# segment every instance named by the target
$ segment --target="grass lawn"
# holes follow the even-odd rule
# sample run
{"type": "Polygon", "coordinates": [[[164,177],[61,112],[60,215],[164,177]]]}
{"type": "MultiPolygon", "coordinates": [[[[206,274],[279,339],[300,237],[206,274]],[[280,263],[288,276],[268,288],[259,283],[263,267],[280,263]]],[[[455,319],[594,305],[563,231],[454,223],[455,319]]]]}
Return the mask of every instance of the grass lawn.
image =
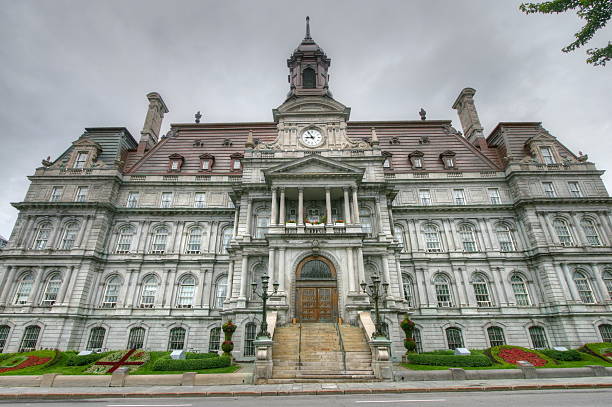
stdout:
{"type": "MultiPolygon", "coordinates": [[[[400,365],[405,368],[411,370],[417,370],[421,371],[426,370],[446,370],[452,368],[458,368],[455,366],[438,366],[420,365],[405,363],[401,363],[400,365]]],[[[462,369],[467,370],[481,370],[502,369],[514,369],[518,367],[512,366],[492,365],[494,366],[480,367],[461,367],[462,369]]]]}

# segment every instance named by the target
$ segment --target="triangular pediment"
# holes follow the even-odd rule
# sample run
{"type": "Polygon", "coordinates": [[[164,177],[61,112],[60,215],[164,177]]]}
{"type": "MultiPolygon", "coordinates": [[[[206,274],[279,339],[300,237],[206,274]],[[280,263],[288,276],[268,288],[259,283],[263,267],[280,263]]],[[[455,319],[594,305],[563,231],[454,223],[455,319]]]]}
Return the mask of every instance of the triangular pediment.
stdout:
{"type": "Polygon", "coordinates": [[[322,115],[338,115],[343,117],[347,121],[349,120],[350,112],[350,108],[331,98],[326,96],[304,96],[300,97],[291,98],[276,109],[273,110],[273,114],[275,121],[278,121],[281,116],[290,116],[311,115],[315,114],[322,115]]]}
{"type": "Polygon", "coordinates": [[[327,176],[347,176],[361,178],[365,170],[329,158],[316,155],[309,155],[309,156],[301,158],[276,166],[264,171],[266,177],[299,176],[316,175],[327,176]]]}

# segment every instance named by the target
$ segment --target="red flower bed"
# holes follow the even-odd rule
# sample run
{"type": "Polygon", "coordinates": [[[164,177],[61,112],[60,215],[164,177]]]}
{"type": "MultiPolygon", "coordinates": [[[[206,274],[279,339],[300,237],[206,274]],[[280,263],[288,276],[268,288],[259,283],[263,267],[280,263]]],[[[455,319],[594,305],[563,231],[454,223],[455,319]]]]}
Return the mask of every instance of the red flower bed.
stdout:
{"type": "Polygon", "coordinates": [[[31,356],[27,356],[27,359],[16,366],[3,368],[0,369],[0,374],[8,371],[18,370],[30,367],[44,364],[50,361],[52,358],[43,358],[33,355],[29,355],[31,356]]]}
{"type": "Polygon", "coordinates": [[[539,367],[543,366],[548,362],[533,353],[522,350],[520,349],[512,348],[510,349],[503,349],[498,352],[498,356],[508,363],[518,365],[518,361],[526,361],[530,363],[534,366],[539,367]]]}

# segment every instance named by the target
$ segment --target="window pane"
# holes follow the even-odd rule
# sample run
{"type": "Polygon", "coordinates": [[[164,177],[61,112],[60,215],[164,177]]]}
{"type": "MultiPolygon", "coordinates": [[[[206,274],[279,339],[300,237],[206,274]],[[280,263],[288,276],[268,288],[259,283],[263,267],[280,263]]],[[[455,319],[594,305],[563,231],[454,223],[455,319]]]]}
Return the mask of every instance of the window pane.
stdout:
{"type": "Polygon", "coordinates": [[[574,272],[574,281],[579,294],[580,298],[583,303],[594,303],[594,300],[591,289],[590,284],[586,275],[580,272],[574,272]]]}
{"type": "Polygon", "coordinates": [[[584,233],[586,237],[587,243],[592,246],[597,246],[601,245],[599,237],[596,226],[592,221],[588,219],[584,219],[581,223],[584,233]]]}
{"type": "Polygon", "coordinates": [[[612,272],[606,271],[603,276],[603,279],[605,284],[609,299],[612,299],[612,272]]]}
{"type": "Polygon", "coordinates": [[[486,280],[482,279],[474,282],[473,284],[477,305],[479,307],[488,307],[492,306],[488,290],[488,286],[486,280]]]}
{"type": "Polygon", "coordinates": [[[195,291],[195,280],[190,276],[187,277],[182,279],[179,285],[179,289],[177,297],[177,308],[192,308],[195,291]]]}
{"type": "Polygon", "coordinates": [[[130,208],[134,208],[138,206],[139,193],[137,192],[130,192],[128,196],[127,203],[127,207],[130,208]]]}
{"type": "Polygon", "coordinates": [[[145,329],[141,327],[137,327],[130,330],[128,341],[128,349],[140,349],[144,347],[144,343],[145,329]]]}
{"type": "Polygon", "coordinates": [[[517,304],[517,305],[522,306],[529,306],[530,302],[528,293],[525,282],[520,276],[515,275],[511,277],[511,283],[517,304]]]}
{"type": "Polygon", "coordinates": [[[450,283],[445,276],[440,275],[435,278],[434,282],[437,300],[438,307],[452,307],[452,300],[450,287],[450,283]]]}
{"type": "Polygon", "coordinates": [[[246,325],[245,330],[244,354],[244,356],[255,356],[255,350],[254,341],[256,337],[256,330],[257,328],[255,323],[250,322],[246,325]]]}
{"type": "Polygon", "coordinates": [[[459,328],[447,328],[446,331],[447,338],[448,344],[449,349],[453,350],[457,348],[464,348],[463,343],[461,331],[459,328]]]}
{"type": "Polygon", "coordinates": [[[505,345],[505,341],[504,334],[502,328],[498,327],[489,327],[487,330],[488,335],[491,347],[505,345]]]}
{"type": "Polygon", "coordinates": [[[548,343],[545,332],[543,328],[538,326],[534,326],[529,328],[529,332],[534,348],[541,349],[548,348],[548,343]]]}
{"type": "Polygon", "coordinates": [[[464,190],[462,189],[455,189],[454,191],[453,189],[454,203],[457,205],[465,205],[466,201],[465,202],[464,190]]]}
{"type": "Polygon", "coordinates": [[[27,303],[31,292],[34,280],[33,276],[30,272],[21,278],[18,285],[15,296],[15,300],[14,303],[18,305],[25,304],[27,303]]]}
{"type": "Polygon", "coordinates": [[[102,327],[96,327],[91,330],[86,349],[89,350],[94,350],[101,349],[103,345],[104,337],[105,337],[106,329],[102,327]]]}
{"type": "Polygon", "coordinates": [[[497,188],[488,188],[488,191],[491,204],[501,204],[500,194],[499,193],[499,189],[497,188]]]}
{"type": "Polygon", "coordinates": [[[158,282],[156,277],[151,276],[144,279],[143,285],[140,306],[142,308],[153,308],[158,287],[158,282]]]}
{"type": "Polygon", "coordinates": [[[409,307],[414,307],[413,294],[413,283],[411,278],[407,275],[403,275],[403,285],[404,297],[409,307]]]}
{"type": "Polygon", "coordinates": [[[413,331],[413,338],[416,344],[416,352],[418,353],[422,353],[423,351],[421,334],[420,329],[416,328],[414,328],[413,331]]]}
{"type": "Polygon", "coordinates": [[[211,329],[210,333],[209,346],[209,352],[218,352],[220,347],[220,340],[221,330],[220,326],[215,328],[211,329]]]}
{"type": "Polygon", "coordinates": [[[5,348],[10,330],[10,327],[7,325],[4,325],[0,326],[0,353],[3,353],[5,348]]]}
{"type": "Polygon", "coordinates": [[[227,277],[223,276],[217,280],[216,287],[216,292],[214,306],[219,309],[223,308],[223,304],[227,295],[227,277]]]}
{"type": "Polygon", "coordinates": [[[608,324],[604,324],[599,326],[599,331],[601,335],[603,343],[604,342],[612,342],[612,325],[608,324]]]}
{"type": "Polygon", "coordinates": [[[53,275],[48,281],[44,293],[41,305],[45,306],[49,306],[53,305],[56,301],[62,282],[59,275],[53,275]]]}
{"type": "Polygon", "coordinates": [[[184,328],[178,327],[170,330],[168,350],[180,350],[184,349],[185,343],[186,330],[184,328]]]}
{"type": "Polygon", "coordinates": [[[120,280],[118,277],[114,277],[109,279],[106,285],[104,297],[102,305],[103,308],[115,308],[117,303],[118,296],[120,288],[120,280]]]}
{"type": "Polygon", "coordinates": [[[19,350],[19,352],[28,352],[36,350],[36,347],[38,340],[41,328],[38,326],[28,326],[25,330],[19,350]]]}

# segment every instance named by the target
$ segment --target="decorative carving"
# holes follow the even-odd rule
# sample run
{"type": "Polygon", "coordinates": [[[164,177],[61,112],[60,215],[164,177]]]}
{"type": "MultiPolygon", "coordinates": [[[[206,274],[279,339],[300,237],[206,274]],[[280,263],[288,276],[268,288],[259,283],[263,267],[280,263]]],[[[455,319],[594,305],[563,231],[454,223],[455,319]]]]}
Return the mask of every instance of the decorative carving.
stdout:
{"type": "Polygon", "coordinates": [[[422,107],[419,112],[420,118],[422,120],[426,120],[426,112],[422,107]]]}
{"type": "Polygon", "coordinates": [[[588,159],[588,154],[586,155],[583,154],[582,151],[579,151],[579,155],[577,159],[580,162],[586,162],[588,159]]]}
{"type": "Polygon", "coordinates": [[[195,123],[198,124],[199,124],[202,117],[202,115],[200,111],[196,111],[198,112],[194,115],[195,119],[195,123]]]}
{"type": "Polygon", "coordinates": [[[50,167],[52,165],[52,161],[50,161],[50,156],[46,157],[48,158],[42,160],[42,165],[45,167],[50,167]]]}
{"type": "Polygon", "coordinates": [[[429,144],[430,142],[429,136],[421,136],[419,140],[419,144],[429,144]]]}

